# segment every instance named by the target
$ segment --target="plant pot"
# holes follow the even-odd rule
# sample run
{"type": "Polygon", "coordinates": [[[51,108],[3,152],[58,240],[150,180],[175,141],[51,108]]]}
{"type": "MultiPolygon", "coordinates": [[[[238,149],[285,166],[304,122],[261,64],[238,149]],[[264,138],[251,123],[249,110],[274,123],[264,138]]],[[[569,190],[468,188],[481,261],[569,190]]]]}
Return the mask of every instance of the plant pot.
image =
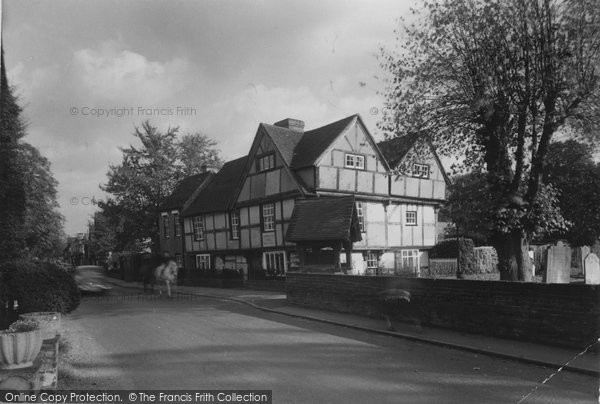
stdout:
{"type": "Polygon", "coordinates": [[[15,369],[33,366],[33,362],[41,350],[42,342],[42,334],[40,329],[32,331],[8,333],[0,333],[0,369],[15,369]]]}
{"type": "Polygon", "coordinates": [[[32,312],[30,313],[24,313],[19,316],[20,319],[29,320],[34,320],[38,322],[42,333],[42,339],[45,340],[54,339],[60,330],[61,322],[61,313],[57,312],[32,312]]]}

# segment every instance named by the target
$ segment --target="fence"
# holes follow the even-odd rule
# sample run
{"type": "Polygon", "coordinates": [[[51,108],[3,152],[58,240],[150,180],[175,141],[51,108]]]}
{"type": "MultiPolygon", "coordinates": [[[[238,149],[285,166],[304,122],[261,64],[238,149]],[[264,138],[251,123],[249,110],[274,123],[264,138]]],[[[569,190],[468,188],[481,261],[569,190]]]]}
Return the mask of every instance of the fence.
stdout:
{"type": "Polygon", "coordinates": [[[447,276],[452,276],[456,275],[457,271],[457,259],[453,258],[429,258],[429,268],[425,271],[428,277],[447,276]]]}

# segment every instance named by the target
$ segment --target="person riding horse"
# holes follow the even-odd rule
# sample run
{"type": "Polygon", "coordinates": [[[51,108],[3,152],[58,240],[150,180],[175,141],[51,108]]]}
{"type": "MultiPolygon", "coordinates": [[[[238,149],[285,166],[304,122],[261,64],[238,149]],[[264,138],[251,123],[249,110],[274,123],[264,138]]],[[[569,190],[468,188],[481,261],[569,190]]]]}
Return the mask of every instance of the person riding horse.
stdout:
{"type": "Polygon", "coordinates": [[[145,293],[148,289],[149,285],[153,294],[154,290],[154,284],[157,282],[164,281],[167,286],[167,292],[169,297],[171,296],[170,285],[172,284],[176,284],[177,278],[178,267],[174,260],[167,255],[153,254],[148,253],[143,255],[141,259],[141,264],[139,272],[141,276],[145,293]]]}

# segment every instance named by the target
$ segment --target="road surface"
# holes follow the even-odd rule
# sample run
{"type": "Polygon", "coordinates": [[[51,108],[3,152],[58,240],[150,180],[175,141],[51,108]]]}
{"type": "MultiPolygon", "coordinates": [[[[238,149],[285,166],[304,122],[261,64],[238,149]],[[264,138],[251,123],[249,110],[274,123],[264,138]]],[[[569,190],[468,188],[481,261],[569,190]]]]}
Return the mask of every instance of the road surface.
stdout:
{"type": "Polygon", "coordinates": [[[170,299],[140,294],[135,290],[116,287],[107,297],[84,297],[80,308],[64,318],[63,359],[58,388],[141,389],[247,389],[273,390],[273,403],[516,403],[536,387],[541,386],[524,402],[529,403],[596,403],[598,399],[598,379],[564,371],[546,384],[539,385],[552,371],[544,368],[346,328],[264,312],[236,302],[192,296],[180,296],[170,299]]]}

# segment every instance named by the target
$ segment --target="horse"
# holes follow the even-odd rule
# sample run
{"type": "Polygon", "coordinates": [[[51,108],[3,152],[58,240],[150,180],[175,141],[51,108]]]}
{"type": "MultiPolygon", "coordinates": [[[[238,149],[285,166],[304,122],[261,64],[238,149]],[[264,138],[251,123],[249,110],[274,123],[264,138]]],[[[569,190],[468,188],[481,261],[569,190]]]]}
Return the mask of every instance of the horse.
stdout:
{"type": "Polygon", "coordinates": [[[171,297],[171,284],[176,286],[177,284],[178,266],[176,262],[172,260],[168,260],[167,262],[160,265],[155,269],[154,273],[154,277],[155,281],[161,282],[161,281],[165,282],[167,289],[167,293],[168,297],[171,297]]]}

